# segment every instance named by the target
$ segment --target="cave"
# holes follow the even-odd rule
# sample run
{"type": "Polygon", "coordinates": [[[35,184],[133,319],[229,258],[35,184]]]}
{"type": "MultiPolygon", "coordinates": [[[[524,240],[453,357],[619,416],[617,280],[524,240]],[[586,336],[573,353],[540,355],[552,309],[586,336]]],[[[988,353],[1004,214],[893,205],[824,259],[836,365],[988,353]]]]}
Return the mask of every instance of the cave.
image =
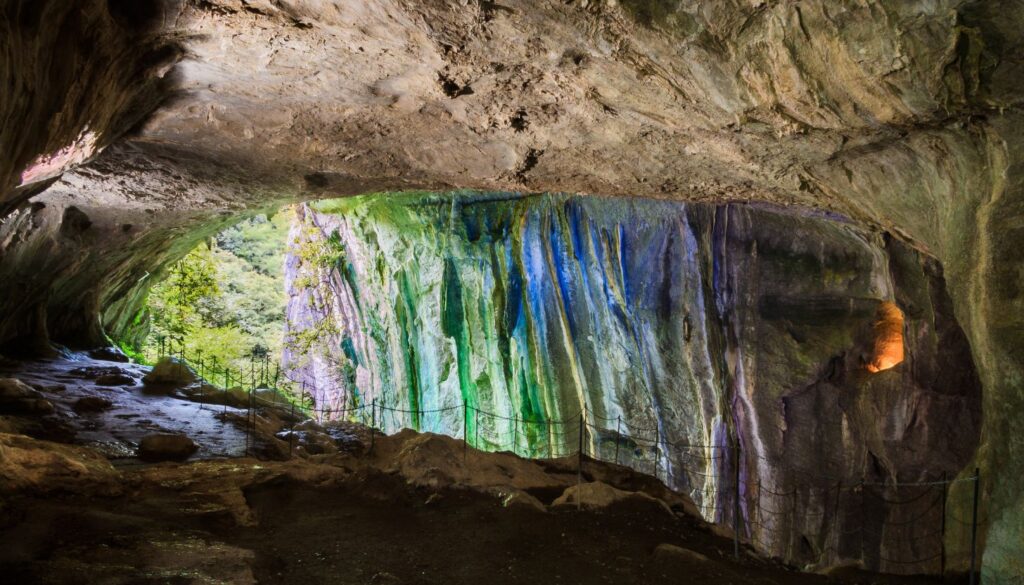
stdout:
{"type": "Polygon", "coordinates": [[[1015,251],[1024,241],[1023,8],[1011,0],[733,2],[668,0],[477,1],[331,0],[4,0],[0,14],[0,113],[0,535],[0,570],[19,583],[205,583],[677,582],[1024,583],[1024,447],[1019,438],[1024,419],[1024,271],[1015,251]]]}

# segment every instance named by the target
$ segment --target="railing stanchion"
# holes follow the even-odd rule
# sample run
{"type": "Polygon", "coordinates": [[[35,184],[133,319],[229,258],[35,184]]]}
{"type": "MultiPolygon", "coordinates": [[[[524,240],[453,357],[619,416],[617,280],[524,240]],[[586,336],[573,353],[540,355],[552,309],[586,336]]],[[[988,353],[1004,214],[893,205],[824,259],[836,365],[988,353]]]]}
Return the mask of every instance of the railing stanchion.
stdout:
{"type": "Polygon", "coordinates": [[[553,456],[552,439],[551,427],[549,422],[545,420],[543,424],[544,424],[545,434],[547,445],[547,458],[552,460],[553,456]]]}
{"type": "Polygon", "coordinates": [[[974,478],[971,537],[971,549],[970,572],[969,583],[972,585],[976,582],[975,573],[976,567],[977,535],[977,521],[979,501],[980,481],[980,468],[976,468],[974,478]]]}
{"type": "Polygon", "coordinates": [[[617,418],[616,434],[615,449],[615,455],[614,460],[616,465],[620,464],[619,463],[619,451],[621,439],[621,414],[617,418]]]}
{"type": "Polygon", "coordinates": [[[514,431],[512,445],[512,453],[518,455],[517,445],[518,441],[518,418],[513,415],[514,431]]]}
{"type": "Polygon", "coordinates": [[[198,350],[198,354],[197,358],[199,367],[200,398],[200,410],[204,409],[203,408],[204,399],[205,387],[204,389],[205,383],[204,375],[205,373],[204,364],[202,356],[202,351],[198,350]]]}
{"type": "MultiPolygon", "coordinates": [[[[659,477],[660,449],[661,445],[660,428],[656,428],[655,451],[655,456],[654,475],[655,479],[660,479],[659,477]]],[[[666,485],[667,483],[667,477],[666,479],[666,485]]]]}
{"type": "Polygon", "coordinates": [[[291,459],[293,455],[293,447],[295,439],[294,429],[295,427],[295,406],[294,399],[292,396],[291,405],[291,427],[289,435],[289,459],[291,459]]]}
{"type": "Polygon", "coordinates": [[[371,427],[370,431],[371,435],[371,444],[370,449],[372,453],[375,445],[375,428],[377,423],[376,416],[376,398],[373,398],[371,405],[371,427]]]}
{"type": "Polygon", "coordinates": [[[734,512],[733,516],[734,548],[734,559],[739,560],[739,543],[740,521],[741,510],[740,499],[740,452],[738,436],[734,446],[734,512]]]}
{"type": "Polygon", "coordinates": [[[579,431],[578,454],[577,485],[577,510],[581,509],[582,489],[582,473],[583,453],[584,443],[583,438],[585,419],[583,412],[579,416],[579,431]]]}
{"type": "Polygon", "coordinates": [[[464,464],[466,463],[468,456],[468,404],[464,399],[463,404],[463,408],[464,414],[463,421],[464,425],[463,430],[463,440],[464,446],[463,450],[464,458],[464,464]]]}
{"type": "Polygon", "coordinates": [[[946,505],[948,493],[947,471],[943,472],[941,491],[942,489],[942,504],[941,511],[942,515],[941,519],[940,544],[940,577],[944,578],[945,574],[946,560],[946,549],[945,545],[946,541],[946,505]]]}

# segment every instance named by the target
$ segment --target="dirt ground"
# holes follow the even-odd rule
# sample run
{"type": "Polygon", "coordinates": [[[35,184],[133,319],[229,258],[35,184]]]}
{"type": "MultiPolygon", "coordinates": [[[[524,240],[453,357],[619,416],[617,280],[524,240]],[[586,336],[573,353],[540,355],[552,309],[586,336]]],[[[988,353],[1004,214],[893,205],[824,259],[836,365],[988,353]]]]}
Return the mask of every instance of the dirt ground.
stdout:
{"type": "Polygon", "coordinates": [[[151,491],[112,498],[57,497],[10,500],[0,513],[0,581],[13,584],[98,583],[183,584],[189,583],[338,584],[476,584],[713,583],[718,584],[939,583],[934,579],[852,574],[833,578],[803,573],[743,553],[739,563],[732,559],[732,541],[713,536],[699,520],[671,514],[654,502],[625,501],[602,510],[577,510],[573,507],[552,507],[547,513],[525,506],[503,507],[498,499],[471,490],[412,487],[396,474],[358,473],[341,483],[324,488],[279,477],[244,489],[245,501],[257,521],[250,526],[240,526],[221,511],[197,514],[189,495],[169,481],[151,491]],[[655,554],[656,546],[667,543],[695,551],[708,560],[655,554]]]}
{"type": "MultiPolygon", "coordinates": [[[[0,585],[329,584],[654,584],[705,583],[741,585],[798,584],[938,584],[937,578],[888,576],[843,569],[828,576],[805,573],[758,556],[744,546],[736,561],[731,540],[714,535],[685,496],[668,491],[659,481],[624,467],[586,460],[582,481],[616,490],[611,504],[590,509],[552,504],[577,486],[577,459],[529,461],[508,453],[488,453],[466,448],[455,438],[406,431],[374,440],[360,424],[304,432],[331,445],[314,450],[304,442],[295,448],[297,457],[276,461],[226,457],[245,438],[241,430],[183,392],[149,393],[139,380],[144,372],[133,366],[81,358],[18,366],[17,374],[40,390],[55,407],[51,415],[2,416],[0,434],[0,585]],[[152,431],[189,432],[201,448],[191,462],[146,464],[131,456],[134,440],[152,431]],[[75,403],[85,397],[106,397],[111,409],[98,413],[75,413],[75,403]],[[113,372],[128,378],[122,387],[98,386],[96,378],[113,372]]],[[[267,413],[267,429],[259,435],[261,444],[277,444],[275,418],[267,413]]]]}

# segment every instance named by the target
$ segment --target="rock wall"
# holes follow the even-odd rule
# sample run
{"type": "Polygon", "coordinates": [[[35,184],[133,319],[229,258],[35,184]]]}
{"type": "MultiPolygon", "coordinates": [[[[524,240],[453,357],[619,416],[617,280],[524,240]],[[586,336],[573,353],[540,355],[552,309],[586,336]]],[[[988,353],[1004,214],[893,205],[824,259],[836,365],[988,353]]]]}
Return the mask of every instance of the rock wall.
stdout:
{"type": "Polygon", "coordinates": [[[328,201],[303,207],[293,231],[287,268],[291,351],[285,364],[314,397],[322,418],[346,416],[342,410],[376,402],[384,429],[408,427],[466,437],[476,446],[543,457],[576,451],[578,412],[587,413],[587,451],[656,474],[692,495],[709,520],[732,522],[734,443],[740,444],[743,536],[774,555],[810,565],[858,558],[871,568],[895,572],[937,572],[941,512],[934,489],[917,504],[887,505],[921,491],[845,486],[934,480],[957,475],[972,456],[979,436],[981,389],[965,336],[954,318],[939,264],[887,235],[868,232],[832,215],[759,206],[687,204],[651,200],[499,194],[411,195],[328,201]],[[877,314],[894,304],[905,313],[903,362],[877,374],[869,372],[878,340],[877,314]]]}

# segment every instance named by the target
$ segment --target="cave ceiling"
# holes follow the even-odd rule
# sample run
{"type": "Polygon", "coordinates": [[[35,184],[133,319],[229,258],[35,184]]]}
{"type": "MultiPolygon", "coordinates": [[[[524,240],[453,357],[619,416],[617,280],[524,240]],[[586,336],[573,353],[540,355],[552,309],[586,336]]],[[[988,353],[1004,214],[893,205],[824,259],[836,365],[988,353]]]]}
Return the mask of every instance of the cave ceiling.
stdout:
{"type": "MultiPolygon", "coordinates": [[[[53,105],[68,122],[44,124],[49,141],[10,141],[20,165],[6,169],[3,200],[8,208],[37,189],[18,185],[40,160],[71,171],[87,156],[95,160],[57,186],[62,192],[99,193],[116,206],[239,208],[278,198],[326,196],[399,189],[551,191],[701,200],[760,200],[825,208],[906,233],[925,248],[943,245],[926,221],[904,220],[895,212],[929,202],[892,203],[889,198],[913,199],[903,185],[946,174],[965,182],[976,177],[956,164],[999,142],[1001,126],[1016,125],[1021,73],[1019,28],[997,2],[642,2],[475,2],[267,0],[217,0],[163,3],[143,10],[114,0],[79,3],[95,29],[82,35],[108,67],[85,71],[91,85],[82,89],[81,68],[64,82],[77,99],[53,105]],[[53,161],[65,149],[91,150],[81,137],[95,132],[98,150],[53,161]],[[144,116],[128,106],[153,109],[144,116]]],[[[48,6],[39,17],[40,38],[72,26],[74,14],[48,6]]],[[[9,57],[28,59],[14,37],[7,48],[9,57]]],[[[16,76],[19,88],[31,89],[32,80],[16,76]]],[[[61,80],[51,79],[50,91],[60,91],[61,80]]]]}

